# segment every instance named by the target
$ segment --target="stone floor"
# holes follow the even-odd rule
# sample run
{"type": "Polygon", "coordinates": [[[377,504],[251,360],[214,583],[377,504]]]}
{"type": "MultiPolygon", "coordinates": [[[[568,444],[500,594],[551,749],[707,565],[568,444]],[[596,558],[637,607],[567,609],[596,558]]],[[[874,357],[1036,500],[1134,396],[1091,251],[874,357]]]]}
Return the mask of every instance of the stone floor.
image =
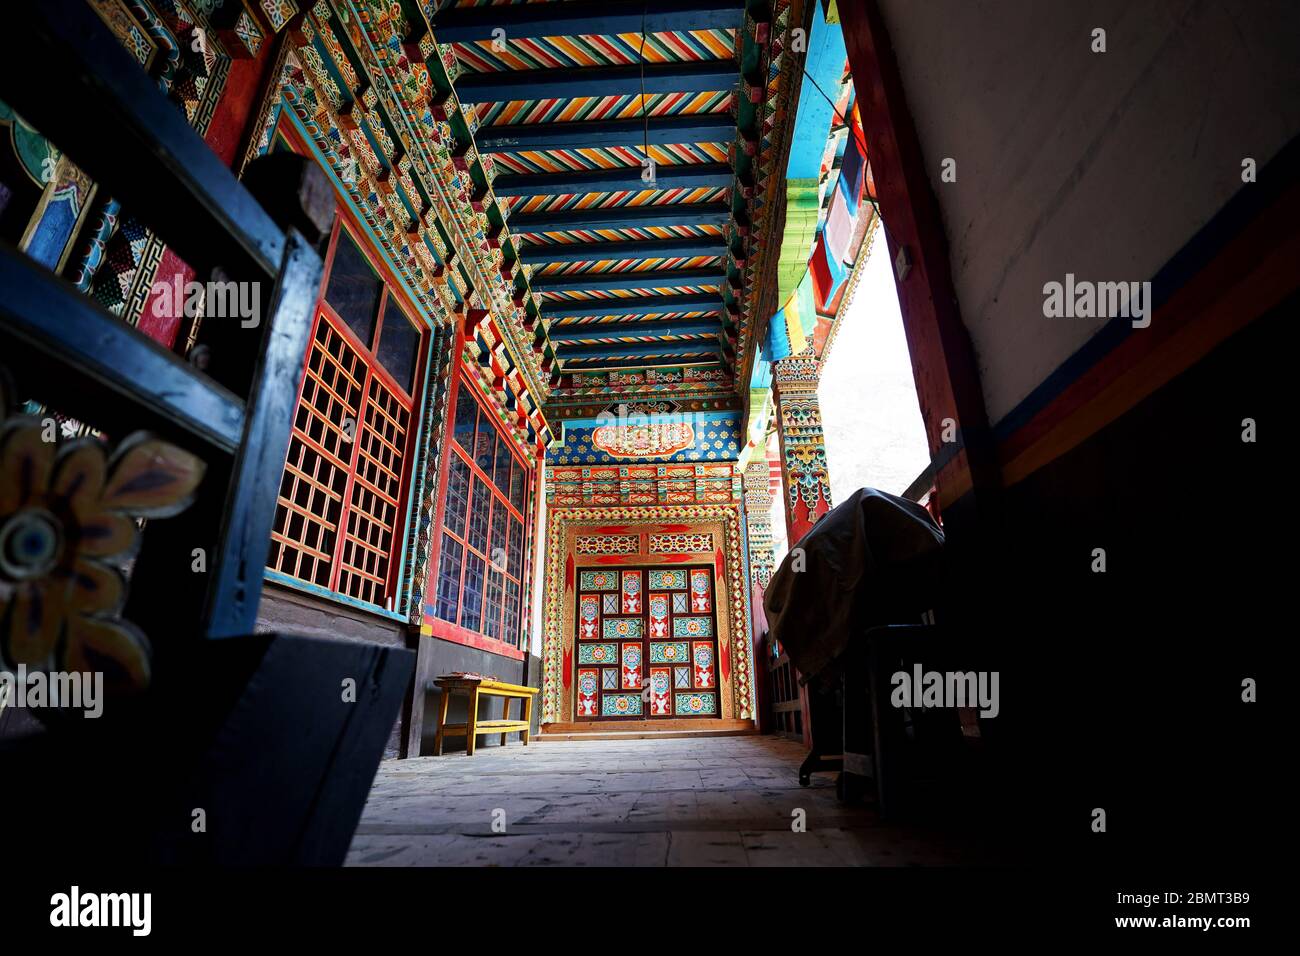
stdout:
{"type": "Polygon", "coordinates": [[[815,775],[813,787],[799,788],[796,770],[805,753],[800,745],[771,736],[736,736],[715,738],[538,742],[480,749],[473,758],[460,754],[382,763],[346,861],[352,866],[529,865],[620,866],[921,865],[988,862],[969,842],[912,827],[882,824],[870,806],[845,807],[836,800],[833,775],[815,775]],[[802,833],[793,828],[800,809],[807,826],[802,833]]]}

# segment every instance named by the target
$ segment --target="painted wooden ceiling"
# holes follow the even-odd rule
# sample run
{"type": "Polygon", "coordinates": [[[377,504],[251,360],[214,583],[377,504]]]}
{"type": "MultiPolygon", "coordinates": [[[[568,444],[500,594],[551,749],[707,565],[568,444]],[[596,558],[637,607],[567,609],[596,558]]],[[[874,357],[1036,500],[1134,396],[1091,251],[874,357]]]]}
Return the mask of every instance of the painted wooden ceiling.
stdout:
{"type": "Polygon", "coordinates": [[[753,153],[758,135],[743,128],[741,100],[757,101],[766,77],[751,86],[742,74],[754,21],[746,19],[746,0],[543,0],[539,2],[449,0],[428,19],[438,42],[450,46],[457,60],[456,97],[473,125],[476,150],[496,166],[492,189],[503,207],[536,303],[540,328],[556,358],[553,385],[568,386],[588,373],[686,367],[735,378],[739,326],[745,321],[744,274],[749,217],[746,192],[737,185],[737,154],[753,153]]]}

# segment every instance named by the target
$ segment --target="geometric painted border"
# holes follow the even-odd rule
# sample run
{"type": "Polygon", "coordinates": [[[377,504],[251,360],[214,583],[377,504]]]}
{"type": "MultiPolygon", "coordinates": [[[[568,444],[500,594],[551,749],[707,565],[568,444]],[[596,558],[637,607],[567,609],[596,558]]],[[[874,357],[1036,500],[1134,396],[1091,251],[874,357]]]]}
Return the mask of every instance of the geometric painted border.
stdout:
{"type": "MultiPolygon", "coordinates": [[[[571,631],[579,570],[570,539],[579,531],[601,525],[712,523],[724,546],[725,578],[717,583],[720,653],[725,645],[731,672],[719,700],[723,717],[753,719],[756,709],[749,648],[752,642],[748,611],[749,583],[744,568],[739,505],[710,505],[634,506],[557,508],[548,510],[544,591],[542,665],[542,724],[573,720],[571,699],[562,677],[566,666],[573,670],[575,653],[571,631]],[[724,616],[724,601],[731,615],[724,616]]],[[[654,556],[635,559],[635,563],[655,565],[664,559],[654,556]]]]}

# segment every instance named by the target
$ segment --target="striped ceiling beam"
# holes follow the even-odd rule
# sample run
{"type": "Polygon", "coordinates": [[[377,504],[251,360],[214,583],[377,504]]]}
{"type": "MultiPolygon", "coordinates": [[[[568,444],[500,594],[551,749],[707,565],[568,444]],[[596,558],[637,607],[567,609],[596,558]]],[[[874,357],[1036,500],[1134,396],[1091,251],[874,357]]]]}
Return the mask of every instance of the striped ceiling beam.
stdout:
{"type": "Polygon", "coordinates": [[[590,97],[621,96],[731,91],[740,83],[738,67],[734,60],[645,64],[643,78],[641,65],[474,73],[464,74],[455,83],[456,94],[461,104],[468,104],[590,97]]]}
{"type": "Polygon", "coordinates": [[[577,374],[588,372],[652,368],[651,367],[712,366],[721,365],[719,360],[711,357],[694,360],[670,357],[642,359],[632,362],[621,360],[598,360],[582,362],[577,364],[565,363],[564,370],[566,374],[577,374]]]}
{"type": "Polygon", "coordinates": [[[727,273],[721,266],[714,268],[607,273],[563,274],[555,275],[536,275],[531,278],[530,285],[535,292],[589,292],[637,289],[671,288],[685,286],[703,286],[722,282],[727,273]]]}
{"type": "Polygon", "coordinates": [[[655,33],[740,28],[744,18],[744,0],[656,0],[642,4],[578,1],[560,4],[526,4],[506,6],[449,7],[433,15],[430,24],[436,40],[441,43],[462,43],[494,39],[494,29],[504,29],[507,40],[562,36],[587,35],[607,36],[632,33],[655,33]]]}
{"type": "Polygon", "coordinates": [[[716,295],[665,296],[646,298],[620,298],[599,301],[593,305],[590,300],[549,302],[543,303],[542,316],[547,322],[564,318],[586,318],[622,315],[642,315],[705,311],[721,311],[724,304],[720,297],[716,295]]]}
{"type": "Polygon", "coordinates": [[[728,114],[704,114],[601,122],[518,124],[490,126],[479,129],[474,139],[480,153],[500,153],[593,148],[636,147],[647,143],[659,145],[672,144],[729,143],[736,138],[736,120],[728,114]]]}
{"type": "Polygon", "coordinates": [[[619,207],[515,214],[508,221],[512,231],[516,233],[540,233],[579,230],[626,229],[679,226],[724,226],[730,221],[731,209],[725,204],[674,204],[653,206],[619,207]]]}
{"type": "Polygon", "coordinates": [[[726,241],[720,237],[707,237],[695,239],[675,240],[654,240],[631,242],[565,243],[526,246],[519,254],[519,262],[533,265],[555,263],[617,261],[666,258],[683,258],[703,256],[723,256],[726,252],[726,241]]]}
{"type": "Polygon", "coordinates": [[[493,181],[493,192],[500,197],[526,197],[607,192],[714,188],[731,186],[735,175],[730,166],[722,164],[693,164],[677,166],[657,166],[653,181],[646,181],[642,167],[637,166],[603,170],[540,174],[501,173],[493,181]]]}
{"type": "Polygon", "coordinates": [[[721,344],[711,340],[700,341],[630,344],[613,344],[574,346],[560,346],[556,356],[562,361],[592,359],[657,357],[661,356],[706,355],[716,358],[721,357],[721,344]]]}
{"type": "Polygon", "coordinates": [[[654,322],[636,322],[606,323],[578,326],[552,327],[549,332],[549,339],[556,345],[568,343],[584,342],[613,337],[629,337],[653,335],[691,336],[696,335],[716,336],[721,328],[716,320],[689,320],[673,320],[654,322]]]}

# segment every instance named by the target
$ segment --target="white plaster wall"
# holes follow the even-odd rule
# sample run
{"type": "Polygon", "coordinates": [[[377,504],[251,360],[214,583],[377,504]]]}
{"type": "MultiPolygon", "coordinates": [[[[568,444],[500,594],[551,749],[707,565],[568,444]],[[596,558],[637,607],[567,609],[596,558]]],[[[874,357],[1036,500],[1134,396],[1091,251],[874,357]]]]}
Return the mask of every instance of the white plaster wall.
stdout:
{"type": "Polygon", "coordinates": [[[978,355],[989,418],[996,423],[1100,327],[1105,320],[1044,319],[1042,285],[1067,273],[1095,281],[1148,280],[1240,187],[1242,157],[1255,157],[1261,168],[1300,127],[1300,5],[1292,0],[923,0],[880,0],[924,156],[943,214],[958,299],[978,355]],[[947,156],[957,160],[957,182],[940,182],[940,162],[947,156]],[[1091,30],[1106,29],[1108,53],[1091,53],[1091,30]]]}

